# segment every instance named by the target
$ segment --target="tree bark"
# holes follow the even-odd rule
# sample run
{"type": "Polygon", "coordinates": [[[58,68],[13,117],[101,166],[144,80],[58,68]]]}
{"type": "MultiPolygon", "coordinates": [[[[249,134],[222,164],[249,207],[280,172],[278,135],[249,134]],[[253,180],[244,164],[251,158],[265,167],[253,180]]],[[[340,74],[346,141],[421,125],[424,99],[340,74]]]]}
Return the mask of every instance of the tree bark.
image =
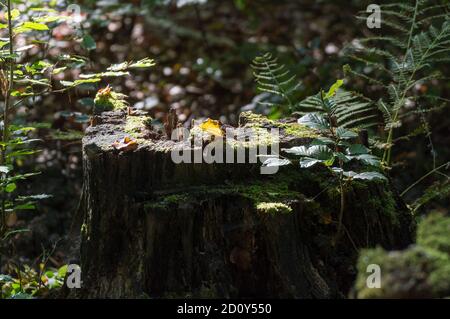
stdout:
{"type": "MultiPolygon", "coordinates": [[[[81,290],[70,292],[78,297],[93,298],[101,297],[116,298],[176,297],[227,298],[245,297],[336,298],[345,297],[350,289],[356,274],[355,264],[359,248],[381,246],[388,249],[404,247],[411,243],[414,227],[412,217],[390,182],[353,182],[346,194],[341,238],[337,244],[332,241],[336,233],[340,199],[331,175],[321,167],[304,170],[294,166],[284,167],[275,175],[260,175],[260,164],[174,164],[170,153],[178,143],[166,139],[148,124],[130,130],[131,116],[117,110],[96,116],[83,141],[84,173],[84,191],[80,207],[83,215],[81,230],[81,263],[83,286],[81,290]],[[119,153],[110,145],[126,136],[137,140],[137,149],[119,153]]],[[[277,126],[282,128],[281,147],[308,143],[311,138],[288,132],[285,122],[276,122],[246,113],[241,116],[240,126],[264,127],[277,126]]],[[[134,115],[134,122],[142,115],[134,115]]]]}

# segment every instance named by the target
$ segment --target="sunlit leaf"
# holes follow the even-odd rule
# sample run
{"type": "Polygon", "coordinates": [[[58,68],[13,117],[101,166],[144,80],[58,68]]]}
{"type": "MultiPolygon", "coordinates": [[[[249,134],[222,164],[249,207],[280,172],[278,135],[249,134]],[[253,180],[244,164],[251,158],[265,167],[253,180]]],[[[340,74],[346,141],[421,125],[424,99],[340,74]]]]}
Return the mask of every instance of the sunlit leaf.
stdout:
{"type": "Polygon", "coordinates": [[[309,113],[298,119],[298,123],[309,127],[314,129],[321,130],[327,130],[329,129],[329,125],[328,121],[319,114],[317,113],[309,113]]]}
{"type": "Polygon", "coordinates": [[[18,186],[14,183],[9,183],[11,184],[7,184],[5,188],[4,187],[5,192],[10,193],[14,191],[17,187],[18,186]]]}
{"type": "Polygon", "coordinates": [[[148,68],[153,66],[157,64],[155,62],[154,60],[149,58],[145,58],[129,65],[128,68],[148,68]]]}
{"type": "Polygon", "coordinates": [[[3,165],[1,165],[0,168],[0,173],[2,173],[6,174],[10,172],[11,171],[11,167],[3,165]]]}
{"type": "Polygon", "coordinates": [[[316,159],[310,158],[305,158],[299,161],[300,167],[304,168],[308,168],[318,163],[321,163],[322,161],[316,159]]]}
{"type": "Polygon", "coordinates": [[[216,136],[223,136],[223,132],[220,126],[220,125],[219,121],[214,120],[210,119],[207,119],[207,120],[199,125],[200,129],[201,129],[204,131],[216,136]]]}
{"type": "Polygon", "coordinates": [[[337,90],[343,85],[344,81],[340,79],[341,80],[338,80],[331,86],[329,90],[325,96],[326,99],[328,99],[336,94],[337,90]]]}
{"type": "Polygon", "coordinates": [[[97,49],[96,48],[96,43],[94,39],[89,34],[85,34],[87,35],[84,35],[81,42],[81,46],[85,49],[89,51],[97,49]]]}
{"type": "Polygon", "coordinates": [[[291,163],[288,159],[284,159],[276,157],[272,157],[265,160],[262,165],[264,167],[276,167],[285,166],[291,164],[291,163]]]}
{"type": "Polygon", "coordinates": [[[352,177],[355,179],[369,180],[378,179],[387,180],[387,179],[383,174],[376,172],[362,172],[364,173],[360,173],[352,177]]]}

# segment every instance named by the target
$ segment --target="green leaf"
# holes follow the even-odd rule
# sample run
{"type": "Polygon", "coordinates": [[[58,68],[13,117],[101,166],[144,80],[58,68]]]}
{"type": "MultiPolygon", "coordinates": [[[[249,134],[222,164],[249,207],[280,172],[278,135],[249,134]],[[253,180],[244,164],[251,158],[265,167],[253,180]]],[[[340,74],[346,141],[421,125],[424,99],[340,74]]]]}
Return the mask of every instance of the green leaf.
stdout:
{"type": "Polygon", "coordinates": [[[8,193],[10,193],[14,191],[17,187],[15,183],[9,183],[11,184],[7,184],[4,190],[8,193]]]}
{"type": "Polygon", "coordinates": [[[108,71],[112,71],[115,72],[120,71],[124,71],[129,67],[129,63],[127,62],[122,62],[124,63],[114,64],[107,68],[108,71]]]}
{"type": "Polygon", "coordinates": [[[33,202],[28,202],[23,204],[17,205],[13,208],[15,209],[13,210],[34,210],[36,208],[33,202]]]}
{"type": "Polygon", "coordinates": [[[32,200],[40,200],[50,198],[52,197],[52,195],[46,194],[35,194],[37,195],[20,196],[16,199],[19,201],[32,200]]]}
{"type": "Polygon", "coordinates": [[[59,268],[57,273],[58,275],[58,277],[63,278],[65,278],[67,271],[68,265],[65,265],[59,268]]]}
{"type": "Polygon", "coordinates": [[[306,157],[299,161],[300,167],[303,168],[308,168],[318,163],[321,163],[322,161],[315,159],[306,157]]]}
{"type": "Polygon", "coordinates": [[[148,68],[153,66],[157,64],[155,62],[153,59],[147,58],[145,58],[129,65],[128,68],[128,69],[137,68],[148,68]]]}
{"type": "Polygon", "coordinates": [[[379,167],[381,164],[379,158],[373,155],[369,154],[362,154],[360,155],[354,156],[353,158],[362,162],[367,165],[375,166],[379,167]]]}
{"type": "Polygon", "coordinates": [[[298,119],[298,123],[314,129],[321,130],[327,130],[329,129],[329,125],[328,121],[319,114],[317,113],[309,113],[298,119]]]}
{"type": "Polygon", "coordinates": [[[362,172],[364,173],[360,173],[352,177],[355,179],[368,180],[378,179],[387,180],[387,179],[383,174],[376,172],[362,172]]]}
{"type": "Polygon", "coordinates": [[[3,165],[1,165],[0,168],[0,173],[2,173],[6,174],[10,172],[11,170],[11,168],[7,166],[3,165]]]}
{"type": "Polygon", "coordinates": [[[40,31],[44,31],[49,30],[48,26],[42,23],[34,22],[24,22],[22,25],[22,27],[27,29],[40,31]]]}
{"type": "Polygon", "coordinates": [[[273,157],[266,159],[262,165],[264,167],[276,167],[283,166],[291,164],[291,162],[290,161],[286,159],[282,159],[277,157],[273,157]]]}
{"type": "Polygon", "coordinates": [[[341,139],[350,139],[358,137],[358,134],[350,130],[347,130],[341,127],[338,127],[336,130],[336,135],[341,139]]]}
{"type": "Polygon", "coordinates": [[[329,90],[325,96],[326,100],[327,99],[335,95],[338,89],[343,85],[344,81],[340,79],[341,80],[338,80],[331,86],[329,90]]]}
{"type": "Polygon", "coordinates": [[[56,68],[52,70],[52,74],[55,75],[56,75],[66,70],[68,68],[66,67],[62,67],[60,68],[56,68]]]}
{"type": "Polygon", "coordinates": [[[327,145],[334,144],[333,140],[327,137],[319,137],[315,139],[311,142],[311,145],[327,145]]]}
{"type": "Polygon", "coordinates": [[[288,149],[283,149],[281,150],[287,153],[296,155],[301,156],[308,156],[308,151],[307,147],[303,146],[298,146],[288,149]]]}
{"type": "Polygon", "coordinates": [[[338,167],[334,167],[333,166],[332,171],[335,173],[340,175],[341,174],[347,177],[352,177],[357,175],[357,173],[353,171],[345,171],[342,169],[338,167]]]}
{"type": "Polygon", "coordinates": [[[336,157],[340,160],[341,160],[345,163],[350,161],[351,159],[351,157],[350,156],[346,156],[346,155],[340,152],[335,152],[334,155],[336,157]]]}
{"type": "Polygon", "coordinates": [[[43,7],[33,7],[35,8],[30,8],[30,11],[41,12],[56,12],[56,10],[51,8],[43,7]]]}
{"type": "MultiPolygon", "coordinates": [[[[20,15],[20,11],[18,9],[14,9],[12,10],[11,11],[11,20],[16,20],[20,15]]],[[[6,18],[8,19],[8,17],[6,14],[6,18]]]]}
{"type": "Polygon", "coordinates": [[[311,146],[308,150],[308,156],[316,159],[324,161],[328,161],[332,159],[334,155],[332,150],[328,147],[324,145],[313,145],[315,146],[311,146]]]}
{"type": "Polygon", "coordinates": [[[95,78],[110,77],[115,77],[128,76],[131,74],[128,72],[118,71],[112,72],[114,71],[108,71],[110,72],[106,72],[91,74],[80,74],[80,78],[85,79],[95,78]]]}
{"type": "Polygon", "coordinates": [[[33,18],[33,21],[41,23],[50,23],[58,21],[63,21],[68,19],[68,17],[64,16],[41,16],[43,17],[39,17],[33,18]]]}
{"type": "Polygon", "coordinates": [[[97,49],[96,48],[96,43],[92,36],[89,35],[89,34],[85,34],[87,35],[84,35],[81,42],[81,46],[85,49],[89,51],[97,49]]]}
{"type": "Polygon", "coordinates": [[[347,150],[347,154],[352,155],[368,154],[370,150],[368,148],[361,144],[352,144],[347,150]]]}
{"type": "Polygon", "coordinates": [[[84,84],[100,82],[102,80],[99,78],[88,78],[90,79],[85,79],[77,80],[73,82],[69,81],[60,81],[61,84],[66,87],[75,87],[84,84]]]}

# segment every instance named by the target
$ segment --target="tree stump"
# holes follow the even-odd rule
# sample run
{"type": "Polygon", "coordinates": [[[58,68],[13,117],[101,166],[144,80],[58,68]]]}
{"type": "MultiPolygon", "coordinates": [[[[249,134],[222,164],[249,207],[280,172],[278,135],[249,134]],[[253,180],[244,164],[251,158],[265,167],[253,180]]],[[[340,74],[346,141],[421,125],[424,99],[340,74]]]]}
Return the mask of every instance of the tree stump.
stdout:
{"type": "MultiPolygon", "coordinates": [[[[339,208],[339,194],[328,171],[320,167],[307,169],[291,166],[282,167],[278,173],[270,175],[260,175],[260,163],[234,164],[174,163],[170,152],[185,142],[170,141],[153,127],[150,119],[144,115],[118,110],[95,116],[83,140],[84,190],[80,207],[83,214],[83,224],[81,228],[81,263],[83,286],[77,293],[77,297],[92,298],[102,297],[113,298],[190,298],[239,298],[243,297],[334,298],[346,297],[355,279],[358,249],[379,245],[388,249],[405,247],[412,241],[414,226],[412,217],[390,182],[380,181],[363,182],[355,181],[346,193],[346,206],[343,221],[343,234],[337,243],[333,241],[336,233],[339,208]],[[129,137],[138,143],[125,147],[113,147],[114,142],[129,137]]],[[[281,148],[309,143],[315,133],[289,121],[273,121],[251,113],[242,113],[239,127],[265,128],[276,127],[282,130],[279,139],[281,148]]]]}

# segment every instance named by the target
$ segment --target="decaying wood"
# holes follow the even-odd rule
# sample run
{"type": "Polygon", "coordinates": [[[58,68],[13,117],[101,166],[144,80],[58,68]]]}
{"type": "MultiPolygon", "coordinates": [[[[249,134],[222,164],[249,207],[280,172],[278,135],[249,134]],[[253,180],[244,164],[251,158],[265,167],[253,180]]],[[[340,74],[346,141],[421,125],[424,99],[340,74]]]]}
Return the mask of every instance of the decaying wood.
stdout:
{"type": "MultiPolygon", "coordinates": [[[[129,152],[119,152],[110,145],[130,134],[124,130],[128,116],[125,111],[103,113],[95,126],[89,128],[83,142],[84,165],[83,224],[81,228],[81,260],[83,288],[75,293],[80,297],[273,297],[318,298],[345,297],[355,276],[355,262],[358,248],[379,245],[388,248],[403,248],[411,242],[413,227],[412,217],[390,183],[382,182],[356,182],[346,194],[346,208],[343,223],[345,231],[337,247],[333,246],[339,202],[339,197],[333,187],[330,175],[322,169],[301,170],[297,167],[286,167],[274,175],[260,175],[260,164],[174,164],[169,153],[178,144],[163,137],[142,139],[144,128],[136,133],[138,148],[129,152]],[[276,207],[289,207],[285,211],[276,207]]],[[[281,133],[281,146],[305,144],[308,138],[281,133]]],[[[242,116],[240,125],[272,126],[273,121],[257,121],[251,116],[242,116]]]]}

